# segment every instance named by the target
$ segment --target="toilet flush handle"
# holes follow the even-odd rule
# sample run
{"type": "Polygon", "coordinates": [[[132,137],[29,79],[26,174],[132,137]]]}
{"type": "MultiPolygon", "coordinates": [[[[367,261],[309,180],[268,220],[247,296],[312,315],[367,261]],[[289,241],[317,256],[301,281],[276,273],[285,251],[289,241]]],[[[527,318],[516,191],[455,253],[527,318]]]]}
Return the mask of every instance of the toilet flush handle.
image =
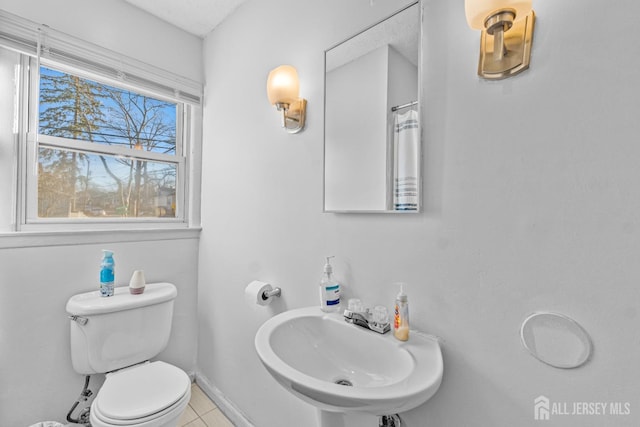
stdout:
{"type": "Polygon", "coordinates": [[[88,318],[76,315],[70,315],[69,318],[70,319],[78,323],[83,326],[86,325],[89,319],[88,318]]]}

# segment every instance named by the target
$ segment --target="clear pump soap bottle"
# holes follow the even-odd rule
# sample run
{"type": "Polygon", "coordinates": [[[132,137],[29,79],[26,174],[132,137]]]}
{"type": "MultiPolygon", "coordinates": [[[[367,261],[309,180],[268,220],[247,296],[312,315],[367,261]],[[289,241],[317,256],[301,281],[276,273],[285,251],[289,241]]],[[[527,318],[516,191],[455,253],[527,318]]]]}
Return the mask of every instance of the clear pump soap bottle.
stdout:
{"type": "Polygon", "coordinates": [[[333,270],[329,260],[334,257],[332,256],[327,257],[322,278],[319,284],[320,308],[321,306],[322,311],[329,312],[335,312],[340,310],[340,285],[332,276],[333,270]]]}
{"type": "Polygon", "coordinates": [[[404,291],[404,283],[398,283],[400,290],[396,298],[394,312],[394,335],[398,340],[405,341],[409,340],[409,313],[408,298],[404,291]]]}

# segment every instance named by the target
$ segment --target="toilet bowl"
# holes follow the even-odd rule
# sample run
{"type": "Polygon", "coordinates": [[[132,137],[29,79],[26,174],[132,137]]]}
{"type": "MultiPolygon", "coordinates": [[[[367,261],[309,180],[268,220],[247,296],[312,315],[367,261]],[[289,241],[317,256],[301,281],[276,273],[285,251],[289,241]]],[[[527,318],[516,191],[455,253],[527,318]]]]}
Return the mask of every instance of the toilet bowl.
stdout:
{"type": "Polygon", "coordinates": [[[175,427],[189,401],[191,393],[189,377],[180,369],[163,361],[146,363],[107,374],[105,381],[91,405],[90,420],[93,427],[175,427]]]}

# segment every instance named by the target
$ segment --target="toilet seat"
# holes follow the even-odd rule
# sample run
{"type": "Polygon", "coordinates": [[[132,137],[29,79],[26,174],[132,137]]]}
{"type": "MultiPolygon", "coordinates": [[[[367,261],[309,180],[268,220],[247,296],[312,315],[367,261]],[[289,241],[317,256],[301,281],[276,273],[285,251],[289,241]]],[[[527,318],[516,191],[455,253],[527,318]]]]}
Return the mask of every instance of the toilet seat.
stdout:
{"type": "Polygon", "coordinates": [[[181,414],[188,403],[190,396],[190,381],[185,372],[176,367],[161,361],[151,362],[107,374],[105,382],[92,403],[91,408],[92,425],[149,427],[162,424],[163,419],[173,417],[176,413],[181,414]]]}

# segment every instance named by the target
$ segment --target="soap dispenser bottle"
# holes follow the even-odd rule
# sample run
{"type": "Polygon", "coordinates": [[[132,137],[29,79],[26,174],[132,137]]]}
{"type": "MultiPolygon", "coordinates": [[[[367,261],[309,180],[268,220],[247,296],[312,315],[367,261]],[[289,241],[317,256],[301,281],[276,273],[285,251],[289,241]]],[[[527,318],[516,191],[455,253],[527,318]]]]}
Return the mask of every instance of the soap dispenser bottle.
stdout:
{"type": "Polygon", "coordinates": [[[405,341],[409,340],[409,313],[408,298],[404,291],[404,283],[398,283],[400,290],[396,297],[394,313],[394,335],[398,340],[405,341]]]}
{"type": "Polygon", "coordinates": [[[340,284],[332,277],[333,270],[329,260],[334,256],[326,257],[326,261],[322,278],[319,284],[320,306],[323,312],[335,312],[340,310],[340,284]]]}
{"type": "Polygon", "coordinates": [[[100,295],[103,297],[109,297],[114,295],[115,262],[113,258],[113,252],[109,250],[103,250],[103,256],[101,264],[100,275],[100,295]]]}

